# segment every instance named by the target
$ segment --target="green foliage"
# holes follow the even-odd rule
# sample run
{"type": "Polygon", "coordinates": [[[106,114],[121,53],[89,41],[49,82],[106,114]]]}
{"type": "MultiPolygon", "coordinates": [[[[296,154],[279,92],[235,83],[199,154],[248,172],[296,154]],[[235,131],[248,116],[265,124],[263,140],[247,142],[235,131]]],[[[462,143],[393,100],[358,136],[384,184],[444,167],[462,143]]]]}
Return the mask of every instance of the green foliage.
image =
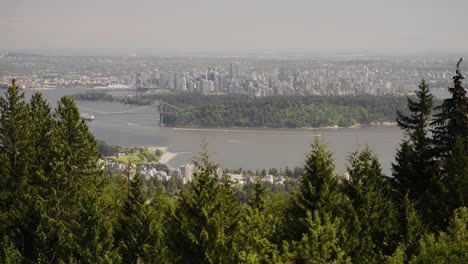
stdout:
{"type": "Polygon", "coordinates": [[[394,171],[394,176],[396,187],[400,192],[401,198],[408,192],[412,200],[420,200],[424,193],[430,186],[434,172],[434,168],[432,160],[432,153],[431,140],[428,135],[429,125],[433,103],[433,97],[424,79],[423,78],[416,93],[417,100],[408,98],[408,103],[409,115],[405,115],[400,112],[398,114],[397,120],[399,127],[405,131],[410,142],[404,142],[396,156],[397,163],[393,165],[394,171]]]}
{"type": "Polygon", "coordinates": [[[231,254],[235,254],[233,262],[238,263],[281,263],[279,253],[277,246],[273,242],[277,229],[276,222],[272,214],[263,214],[256,208],[249,207],[239,221],[237,229],[234,235],[233,249],[231,254]]]}
{"type": "Polygon", "coordinates": [[[209,156],[205,149],[196,165],[198,170],[194,173],[194,177],[193,181],[188,189],[182,193],[174,213],[170,221],[171,225],[169,231],[168,245],[172,253],[173,262],[180,263],[228,263],[231,256],[230,251],[232,244],[233,235],[237,224],[238,211],[236,202],[228,181],[224,176],[220,179],[219,175],[215,175],[217,167],[209,161],[209,156]]]}
{"type": "Polygon", "coordinates": [[[429,234],[423,237],[420,241],[420,250],[416,257],[411,260],[411,263],[468,263],[468,209],[464,207],[456,210],[450,224],[447,232],[440,231],[437,235],[429,234]]]}
{"type": "Polygon", "coordinates": [[[340,218],[331,218],[329,214],[320,215],[319,211],[315,210],[313,216],[310,211],[307,212],[306,223],[308,227],[308,231],[304,234],[297,246],[296,257],[296,261],[302,263],[318,264],[319,263],[351,263],[351,259],[347,254],[343,248],[341,248],[342,243],[341,239],[341,233],[344,232],[343,227],[340,222],[340,218]]]}
{"type": "Polygon", "coordinates": [[[13,243],[8,236],[4,236],[0,242],[0,263],[8,264],[12,264],[21,263],[23,259],[22,256],[20,252],[13,243]]]}
{"type": "Polygon", "coordinates": [[[338,183],[338,179],[334,172],[335,169],[331,155],[320,142],[316,139],[307,157],[304,167],[304,172],[300,179],[299,189],[292,201],[290,212],[290,216],[288,216],[286,225],[290,227],[289,233],[292,239],[299,240],[303,233],[307,231],[307,227],[301,219],[305,219],[307,212],[319,210],[322,215],[326,212],[331,212],[334,217],[338,216],[339,206],[341,198],[338,183]]]}
{"type": "Polygon", "coordinates": [[[97,140],[97,148],[98,152],[104,156],[117,156],[117,154],[121,151],[119,147],[110,145],[105,142],[101,140],[97,140]]]}
{"type": "Polygon", "coordinates": [[[360,229],[357,235],[359,239],[359,243],[357,247],[351,255],[353,261],[360,263],[378,263],[384,261],[384,256],[392,254],[395,250],[397,246],[398,236],[398,217],[397,208],[390,198],[391,195],[389,183],[385,176],[381,173],[381,168],[377,158],[368,147],[360,152],[355,152],[350,155],[348,171],[350,178],[345,184],[345,191],[350,199],[358,218],[358,224],[360,229]]]}
{"type": "Polygon", "coordinates": [[[443,160],[449,156],[450,156],[452,148],[455,144],[458,137],[467,150],[468,146],[468,99],[466,96],[466,91],[463,87],[462,84],[464,77],[461,73],[460,66],[462,60],[461,58],[457,64],[456,73],[453,79],[454,86],[448,89],[452,97],[445,99],[441,105],[435,108],[436,111],[440,111],[436,114],[432,123],[433,129],[433,137],[435,144],[436,151],[435,152],[436,156],[443,160]]]}
{"type": "Polygon", "coordinates": [[[162,233],[162,227],[156,220],[156,213],[153,207],[147,203],[147,199],[143,185],[143,181],[138,173],[129,183],[128,195],[122,208],[122,212],[116,226],[115,237],[115,242],[121,259],[121,263],[139,263],[162,262],[165,258],[165,253],[164,248],[161,243],[162,233]]]}
{"type": "Polygon", "coordinates": [[[331,97],[325,96],[274,96],[263,98],[255,98],[243,95],[230,94],[217,96],[213,95],[208,96],[196,93],[158,94],[154,94],[135,97],[115,97],[102,93],[87,93],[73,96],[77,99],[88,100],[99,100],[116,101],[131,104],[147,105],[156,103],[160,100],[184,109],[176,112],[169,112],[164,114],[164,124],[171,126],[225,127],[288,127],[292,128],[305,127],[339,126],[344,127],[360,124],[369,124],[373,122],[392,122],[395,118],[396,110],[403,107],[405,101],[404,97],[398,97],[390,96],[386,97],[364,96],[335,96],[331,97]]]}

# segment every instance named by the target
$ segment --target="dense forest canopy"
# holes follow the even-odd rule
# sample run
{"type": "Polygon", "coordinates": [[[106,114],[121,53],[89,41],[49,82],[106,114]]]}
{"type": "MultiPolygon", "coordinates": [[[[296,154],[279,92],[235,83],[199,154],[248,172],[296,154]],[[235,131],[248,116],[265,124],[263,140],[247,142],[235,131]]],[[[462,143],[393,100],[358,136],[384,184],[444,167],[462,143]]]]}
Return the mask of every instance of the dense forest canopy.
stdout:
{"type": "MultiPolygon", "coordinates": [[[[14,82],[0,101],[0,263],[468,263],[468,102],[459,63],[449,91],[451,96],[435,109],[429,87],[422,81],[414,98],[407,99],[407,111],[396,113],[398,125],[406,132],[393,165],[393,177],[383,176],[377,155],[367,147],[349,154],[346,177],[337,177],[331,152],[317,140],[312,145],[299,176],[292,189],[278,189],[274,185],[251,182],[241,186],[233,185],[212,161],[205,145],[197,161],[192,182],[185,185],[175,178],[165,183],[153,179],[149,181],[125,171],[112,174],[102,170],[96,139],[80,116],[76,105],[70,97],[61,98],[56,109],[52,109],[39,93],[27,101],[14,82]]],[[[242,98],[247,101],[276,102],[277,98],[257,99],[242,98]]],[[[210,97],[215,103],[226,99],[210,97]]],[[[114,151],[101,147],[101,151],[114,151]]]]}
{"type": "Polygon", "coordinates": [[[115,97],[102,92],[92,92],[83,94],[76,94],[73,98],[80,100],[97,100],[116,101],[131,104],[147,105],[148,104],[159,103],[159,100],[183,109],[181,110],[163,104],[164,124],[170,126],[223,127],[262,127],[287,128],[337,126],[346,127],[361,124],[365,125],[382,122],[394,122],[398,108],[405,111],[406,97],[400,96],[372,96],[368,95],[348,96],[275,96],[259,98],[242,95],[204,95],[197,93],[155,94],[132,97],[115,97]]]}

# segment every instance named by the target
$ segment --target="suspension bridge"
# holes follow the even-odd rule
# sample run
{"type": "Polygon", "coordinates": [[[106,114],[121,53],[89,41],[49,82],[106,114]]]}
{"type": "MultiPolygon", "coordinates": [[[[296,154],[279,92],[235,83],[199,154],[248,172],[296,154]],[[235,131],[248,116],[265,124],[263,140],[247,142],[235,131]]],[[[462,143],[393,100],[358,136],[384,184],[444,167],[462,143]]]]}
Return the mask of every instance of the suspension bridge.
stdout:
{"type": "Polygon", "coordinates": [[[173,113],[184,110],[184,109],[173,105],[163,101],[160,99],[158,104],[149,105],[142,107],[125,111],[107,112],[99,110],[78,106],[77,107],[81,110],[89,111],[89,113],[82,113],[81,116],[84,119],[90,120],[94,120],[94,117],[100,116],[117,115],[154,115],[159,113],[159,122],[160,126],[164,126],[164,114],[173,113]],[[152,108],[157,108],[157,112],[138,112],[145,109],[149,109],[152,108]],[[178,111],[165,111],[164,105],[168,107],[174,109],[178,111]]]}

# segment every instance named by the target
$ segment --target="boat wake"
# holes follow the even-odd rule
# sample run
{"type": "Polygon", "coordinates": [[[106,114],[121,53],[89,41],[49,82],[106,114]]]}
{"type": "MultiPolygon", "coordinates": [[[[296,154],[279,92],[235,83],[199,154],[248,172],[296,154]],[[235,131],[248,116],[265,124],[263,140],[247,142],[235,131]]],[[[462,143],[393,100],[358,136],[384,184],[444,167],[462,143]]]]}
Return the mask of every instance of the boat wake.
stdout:
{"type": "Polygon", "coordinates": [[[234,143],[245,144],[249,144],[249,142],[240,141],[232,140],[226,140],[229,142],[234,143]]]}

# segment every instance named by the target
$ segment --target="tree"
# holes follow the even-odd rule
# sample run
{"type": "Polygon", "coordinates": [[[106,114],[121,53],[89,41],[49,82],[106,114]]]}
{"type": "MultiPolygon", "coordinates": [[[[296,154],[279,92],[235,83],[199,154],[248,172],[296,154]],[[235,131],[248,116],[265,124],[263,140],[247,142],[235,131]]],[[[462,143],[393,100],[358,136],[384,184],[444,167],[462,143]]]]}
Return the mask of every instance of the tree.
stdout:
{"type": "Polygon", "coordinates": [[[345,182],[345,191],[351,201],[358,218],[359,231],[357,235],[359,243],[351,254],[352,260],[361,263],[370,263],[383,262],[386,255],[392,255],[397,246],[398,236],[398,214],[395,205],[390,198],[391,194],[388,179],[382,174],[380,165],[377,158],[370,149],[367,147],[359,153],[356,151],[350,155],[349,160],[348,172],[350,176],[349,180],[345,182]]]}
{"type": "Polygon", "coordinates": [[[217,167],[210,160],[205,145],[204,150],[196,164],[197,170],[194,174],[193,181],[187,190],[183,191],[180,198],[177,203],[176,208],[170,220],[170,226],[168,232],[168,242],[169,248],[172,253],[172,262],[179,263],[229,263],[232,256],[232,243],[233,235],[238,221],[238,211],[236,201],[227,179],[215,174],[217,167]]]}
{"type": "Polygon", "coordinates": [[[397,113],[397,122],[400,128],[406,132],[409,142],[405,142],[401,145],[401,149],[397,154],[396,159],[397,163],[393,165],[394,172],[393,174],[397,190],[399,190],[401,199],[408,192],[411,199],[418,200],[428,188],[431,183],[433,172],[433,163],[431,145],[431,140],[428,135],[429,125],[433,103],[433,97],[429,90],[429,88],[424,79],[419,83],[419,87],[416,91],[416,100],[407,97],[408,105],[409,115],[405,115],[399,111],[397,113]]]}
{"type": "Polygon", "coordinates": [[[52,132],[51,151],[47,158],[50,165],[50,172],[46,180],[47,187],[44,194],[44,211],[41,217],[41,223],[38,228],[37,233],[42,240],[43,248],[41,252],[42,258],[45,262],[56,262],[73,260],[78,262],[93,263],[100,263],[107,262],[111,256],[112,236],[110,222],[103,210],[108,206],[104,206],[103,193],[106,183],[102,177],[102,172],[98,167],[98,160],[99,154],[96,148],[96,140],[84,121],[80,119],[78,110],[74,102],[68,97],[64,97],[59,100],[55,115],[55,120],[52,132]]]}
{"type": "Polygon", "coordinates": [[[122,211],[117,224],[115,234],[115,244],[118,249],[119,255],[121,259],[121,263],[142,263],[159,262],[164,261],[164,249],[161,244],[162,230],[160,224],[156,222],[156,215],[153,207],[147,203],[147,199],[141,177],[138,173],[130,182],[128,194],[123,206],[122,211]]]}
{"type": "Polygon", "coordinates": [[[313,215],[310,211],[307,212],[306,221],[308,228],[307,232],[303,234],[303,236],[297,247],[296,256],[296,260],[301,263],[319,264],[320,263],[351,263],[351,259],[342,247],[341,235],[340,233],[345,232],[339,218],[331,218],[329,214],[325,213],[322,217],[317,209],[316,210],[313,215]]]}
{"type": "Polygon", "coordinates": [[[400,208],[400,219],[403,219],[400,223],[400,242],[398,246],[393,255],[387,258],[387,263],[407,263],[414,257],[416,253],[419,249],[419,241],[426,231],[425,227],[422,222],[421,218],[419,214],[416,210],[413,202],[411,202],[407,194],[403,199],[403,203],[400,208]]]}
{"type": "Polygon", "coordinates": [[[8,237],[9,243],[12,243],[21,255],[29,258],[33,253],[33,241],[31,236],[34,232],[37,224],[37,216],[34,203],[34,191],[30,186],[31,179],[30,175],[31,169],[30,160],[34,159],[31,142],[31,131],[30,127],[31,121],[28,111],[28,106],[24,98],[24,94],[19,92],[18,87],[13,78],[12,84],[8,89],[4,97],[0,97],[0,212],[0,237],[8,237]]]}
{"type": "Polygon", "coordinates": [[[456,73],[453,79],[454,86],[449,88],[448,89],[451,95],[451,97],[444,100],[441,106],[435,107],[435,111],[438,111],[432,123],[433,128],[432,130],[436,154],[440,159],[444,160],[450,156],[452,151],[452,147],[455,146],[456,140],[459,137],[465,149],[465,154],[468,147],[468,99],[466,96],[466,90],[463,88],[462,83],[464,78],[460,70],[461,58],[458,62],[456,68],[456,73]]]}
{"type": "Polygon", "coordinates": [[[466,250],[468,247],[468,210],[465,206],[456,210],[454,215],[450,222],[450,225],[447,232],[441,231],[437,235],[431,234],[425,235],[420,241],[420,250],[416,257],[412,259],[410,263],[468,263],[468,251],[466,250]]]}
{"type": "Polygon", "coordinates": [[[308,230],[303,219],[305,219],[308,211],[313,212],[317,210],[323,215],[326,212],[330,212],[336,217],[341,199],[338,183],[338,179],[334,173],[335,169],[331,155],[320,142],[316,139],[307,157],[304,167],[304,172],[300,179],[298,192],[294,196],[292,202],[291,207],[287,221],[288,232],[293,240],[300,240],[303,234],[308,230]]]}
{"type": "Polygon", "coordinates": [[[433,128],[432,132],[434,141],[435,155],[437,159],[437,169],[438,177],[443,193],[439,195],[441,202],[437,208],[446,208],[433,218],[438,220],[436,224],[442,227],[447,222],[453,210],[459,207],[468,205],[468,175],[466,165],[468,162],[468,99],[466,96],[466,91],[462,85],[464,77],[461,73],[460,66],[462,59],[457,62],[456,74],[453,78],[454,86],[449,88],[451,97],[444,100],[441,105],[434,109],[438,111],[432,124],[433,128]]]}
{"type": "Polygon", "coordinates": [[[277,234],[277,222],[272,214],[264,212],[265,204],[264,192],[265,188],[258,180],[254,186],[254,192],[251,196],[248,202],[248,206],[241,216],[234,236],[233,249],[234,258],[232,262],[241,263],[279,263],[280,261],[278,247],[273,243],[274,238],[277,234]]]}

